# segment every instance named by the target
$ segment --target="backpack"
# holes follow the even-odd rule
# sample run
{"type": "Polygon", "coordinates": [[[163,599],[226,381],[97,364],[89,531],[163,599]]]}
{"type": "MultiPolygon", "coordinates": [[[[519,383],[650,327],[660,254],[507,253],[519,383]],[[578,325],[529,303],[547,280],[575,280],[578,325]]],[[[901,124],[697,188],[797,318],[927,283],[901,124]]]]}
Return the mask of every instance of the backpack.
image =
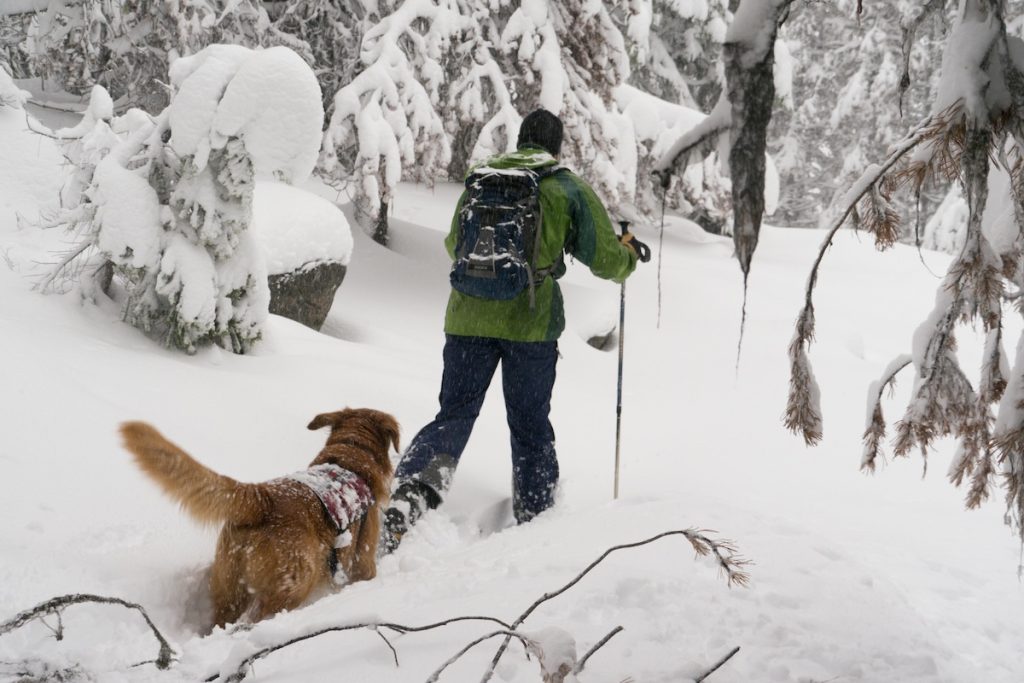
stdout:
{"type": "Polygon", "coordinates": [[[554,166],[541,169],[500,169],[481,167],[472,172],[466,180],[466,197],[458,217],[458,231],[450,280],[453,288],[469,296],[494,300],[511,300],[529,288],[531,310],[534,304],[534,287],[550,274],[551,268],[537,270],[536,263],[542,220],[540,197],[540,180],[559,171],[562,167],[554,166]]]}

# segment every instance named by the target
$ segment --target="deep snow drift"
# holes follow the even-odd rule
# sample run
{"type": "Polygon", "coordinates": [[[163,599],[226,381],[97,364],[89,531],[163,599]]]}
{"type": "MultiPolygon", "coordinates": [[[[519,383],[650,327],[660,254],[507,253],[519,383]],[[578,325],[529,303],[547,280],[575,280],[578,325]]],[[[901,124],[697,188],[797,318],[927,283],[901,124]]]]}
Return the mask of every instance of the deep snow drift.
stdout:
{"type": "MultiPolygon", "coordinates": [[[[0,276],[0,620],[57,594],[86,591],[141,602],[181,657],[168,673],[130,665],[155,657],[156,645],[137,615],[110,606],[69,607],[61,642],[40,622],[0,637],[0,677],[12,678],[33,657],[57,667],[78,663],[98,681],[199,681],[249,650],[324,625],[379,619],[415,626],[461,615],[489,615],[511,621],[545,591],[560,587],[609,546],[692,525],[716,529],[755,561],[750,588],[727,588],[713,566],[676,538],[612,556],[569,592],[539,609],[522,627],[529,633],[556,626],[572,634],[581,653],[618,624],[626,628],[591,659],[579,680],[590,683],[686,681],[704,671],[736,644],[743,648],[711,681],[934,681],[1014,683],[1024,679],[1018,636],[1024,628],[1024,591],[1016,576],[1020,548],[1002,522],[999,500],[969,514],[942,475],[953,448],[946,443],[923,480],[920,460],[895,462],[873,478],[858,472],[866,390],[894,355],[908,351],[913,330],[931,305],[937,280],[908,247],[877,255],[868,240],[846,232],[827,256],[817,296],[818,336],[812,355],[823,392],[825,443],[812,451],[780,426],[788,379],[785,349],[820,232],[765,228],[754,263],[745,342],[736,371],[741,282],[730,243],[677,218],[669,221],[661,257],[661,325],[656,261],[628,280],[622,497],[612,502],[616,354],[589,348],[583,338],[617,319],[619,290],[573,265],[565,281],[569,326],[563,337],[553,411],[564,477],[558,506],[527,526],[509,528],[507,436],[498,381],[486,403],[445,508],[426,517],[372,582],[353,585],[245,632],[204,634],[208,611],[203,582],[216,532],[196,527],[143,478],[117,443],[116,426],[127,418],[149,420],[208,466],[251,482],[292,472],[312,459],[324,437],[303,428],[313,414],[349,405],[383,408],[400,418],[405,443],[434,413],[438,386],[448,262],[441,243],[459,188],[403,186],[395,199],[392,248],[385,251],[357,230],[348,273],[322,335],[273,315],[254,354],[240,357],[212,347],[191,357],[164,349],[119,320],[119,303],[81,304],[76,295],[42,296],[30,288],[62,236],[17,227],[15,212],[29,215],[57,195],[59,155],[46,139],[26,133],[23,113],[0,107],[0,276]]],[[[328,634],[258,662],[252,681],[423,681],[440,664],[491,626],[463,623],[428,632],[389,637],[399,658],[371,631],[328,634]]],[[[441,680],[478,681],[497,643],[475,648],[441,680]]],[[[497,672],[500,681],[537,681],[539,667],[514,646],[497,672]]],[[[889,419],[897,418],[906,384],[886,406],[889,419]]],[[[947,257],[926,252],[922,259],[941,274],[947,257]]],[[[965,332],[960,345],[971,354],[978,341],[965,332]]],[[[654,229],[639,227],[639,236],[657,245],[654,229]]],[[[333,200],[331,190],[310,183],[307,187],[333,200]]]]}

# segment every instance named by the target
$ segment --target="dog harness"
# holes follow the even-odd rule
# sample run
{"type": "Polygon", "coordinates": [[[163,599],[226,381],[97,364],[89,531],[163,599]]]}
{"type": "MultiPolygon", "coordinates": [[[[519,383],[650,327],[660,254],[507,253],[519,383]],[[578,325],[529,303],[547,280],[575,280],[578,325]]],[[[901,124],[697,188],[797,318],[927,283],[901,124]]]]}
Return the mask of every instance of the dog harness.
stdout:
{"type": "Polygon", "coordinates": [[[290,475],[286,479],[294,480],[308,487],[317,495],[335,526],[338,535],[344,534],[353,523],[362,518],[375,501],[368,485],[357,474],[333,464],[320,464],[290,475]]]}

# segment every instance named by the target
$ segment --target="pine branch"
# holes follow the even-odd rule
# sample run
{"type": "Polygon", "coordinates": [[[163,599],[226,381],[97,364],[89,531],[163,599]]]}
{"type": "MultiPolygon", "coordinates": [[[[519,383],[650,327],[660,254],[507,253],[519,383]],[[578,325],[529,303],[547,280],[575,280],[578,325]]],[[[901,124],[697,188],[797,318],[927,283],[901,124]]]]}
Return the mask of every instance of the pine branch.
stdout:
{"type": "MultiPolygon", "coordinates": [[[[714,556],[720,568],[726,575],[728,585],[748,586],[750,578],[744,568],[752,563],[748,560],[739,556],[733,543],[729,541],[717,541],[707,536],[708,530],[692,529],[667,531],[642,541],[614,546],[608,549],[570,581],[559,589],[544,594],[532,604],[513,622],[510,630],[515,630],[542,604],[559,596],[573,587],[610,555],[616,551],[643,546],[669,536],[683,536],[688,540],[698,556],[714,556]]],[[[512,637],[506,637],[481,679],[481,683],[486,683],[490,680],[499,661],[508,647],[512,637]]]]}
{"type": "Polygon", "coordinates": [[[814,337],[814,314],[813,295],[822,261],[826,252],[831,246],[837,232],[856,211],[856,206],[896,165],[907,154],[923,142],[935,135],[934,117],[930,116],[925,119],[901,141],[897,143],[882,164],[869,167],[855,184],[844,201],[845,209],[828,223],[826,236],[821,245],[807,281],[804,306],[797,318],[794,336],[789,347],[789,354],[791,366],[789,397],[784,418],[784,425],[793,432],[801,434],[808,445],[815,445],[822,437],[822,422],[817,387],[813,380],[813,373],[806,353],[814,337]]]}
{"type": "Polygon", "coordinates": [[[861,469],[874,472],[876,468],[876,460],[881,454],[881,443],[886,433],[886,425],[881,407],[881,401],[886,389],[891,388],[895,383],[896,377],[903,369],[912,364],[912,357],[908,355],[897,357],[888,367],[880,380],[874,384],[868,391],[874,395],[870,420],[863,436],[865,446],[861,464],[861,469]]]}
{"type": "MultiPolygon", "coordinates": [[[[22,612],[6,622],[0,625],[0,636],[4,635],[48,614],[56,614],[60,620],[62,610],[71,605],[87,603],[114,604],[138,611],[142,616],[160,644],[159,654],[154,662],[158,669],[168,669],[175,654],[167,641],[154,624],[145,610],[141,605],[118,598],[93,595],[89,594],[71,594],[53,598],[30,609],[22,612]]],[[[56,634],[58,640],[62,638],[63,630],[62,622],[60,622],[56,634]]]]}

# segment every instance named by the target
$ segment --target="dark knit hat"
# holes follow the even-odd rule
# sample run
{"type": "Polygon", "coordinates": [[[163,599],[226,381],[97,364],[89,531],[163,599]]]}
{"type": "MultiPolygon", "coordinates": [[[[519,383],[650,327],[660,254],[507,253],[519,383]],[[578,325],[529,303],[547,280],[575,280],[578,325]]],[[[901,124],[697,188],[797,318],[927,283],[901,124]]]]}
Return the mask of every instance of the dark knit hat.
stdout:
{"type": "Polygon", "coordinates": [[[522,122],[519,133],[517,147],[521,147],[530,144],[538,146],[546,150],[555,157],[559,156],[563,135],[563,124],[557,116],[544,109],[537,109],[528,115],[522,122]]]}

